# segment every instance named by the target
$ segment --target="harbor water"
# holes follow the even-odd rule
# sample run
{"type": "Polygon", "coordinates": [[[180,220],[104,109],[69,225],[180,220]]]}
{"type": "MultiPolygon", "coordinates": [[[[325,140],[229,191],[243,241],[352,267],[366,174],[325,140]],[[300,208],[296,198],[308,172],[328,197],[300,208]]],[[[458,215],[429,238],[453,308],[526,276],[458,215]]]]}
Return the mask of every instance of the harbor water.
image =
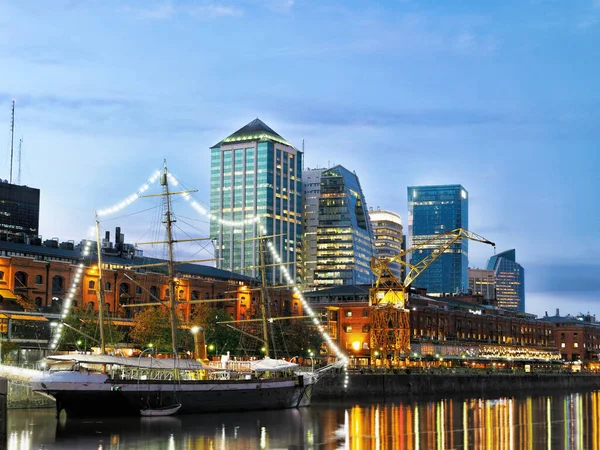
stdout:
{"type": "Polygon", "coordinates": [[[111,418],[76,420],[62,416],[57,419],[53,410],[8,410],[6,448],[11,450],[46,449],[92,449],[96,450],[155,449],[232,449],[467,449],[600,449],[600,391],[580,391],[492,397],[470,396],[407,400],[389,400],[385,403],[347,402],[318,403],[308,408],[277,411],[193,415],[147,418],[111,418]]]}

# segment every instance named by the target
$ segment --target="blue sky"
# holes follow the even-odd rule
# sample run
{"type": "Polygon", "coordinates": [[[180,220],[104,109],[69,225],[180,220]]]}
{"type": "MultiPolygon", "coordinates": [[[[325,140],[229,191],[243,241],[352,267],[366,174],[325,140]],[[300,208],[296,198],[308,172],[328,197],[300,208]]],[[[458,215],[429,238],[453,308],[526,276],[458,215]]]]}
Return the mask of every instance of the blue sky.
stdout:
{"type": "MultiPolygon", "coordinates": [[[[167,157],[171,172],[199,191],[196,197],[208,204],[209,147],[257,116],[299,148],[305,139],[305,167],[341,164],[358,173],[369,205],[394,210],[406,218],[406,185],[461,183],[470,193],[470,229],[497,243],[499,252],[513,247],[526,270],[527,310],[539,314],[561,308],[561,313],[591,312],[600,315],[600,233],[599,191],[600,146],[600,0],[409,1],[317,1],[283,0],[212,1],[192,0],[153,1],[65,0],[19,2],[0,0],[0,177],[9,178],[10,100],[17,99],[17,137],[23,136],[22,183],[42,189],[41,231],[45,238],[79,239],[86,236],[95,209],[109,206],[133,192],[167,157]]],[[[473,267],[484,267],[491,250],[486,246],[471,244],[469,261],[473,267]]],[[[137,227],[122,223],[126,235],[135,238],[137,227]]]]}

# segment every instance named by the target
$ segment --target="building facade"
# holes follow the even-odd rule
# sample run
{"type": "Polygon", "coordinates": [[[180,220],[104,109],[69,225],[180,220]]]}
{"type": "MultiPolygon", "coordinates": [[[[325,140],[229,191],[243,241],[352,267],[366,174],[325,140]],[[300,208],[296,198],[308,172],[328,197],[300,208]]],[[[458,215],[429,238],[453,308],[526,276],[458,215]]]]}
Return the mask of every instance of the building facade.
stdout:
{"type": "MultiPolygon", "coordinates": [[[[374,236],[376,254],[378,258],[391,258],[401,253],[405,248],[401,216],[393,212],[379,209],[369,211],[370,218],[374,236]]],[[[391,263],[387,266],[399,280],[404,280],[406,272],[405,267],[400,261],[391,263]]],[[[404,256],[401,260],[406,261],[404,256]]]]}
{"type": "Polygon", "coordinates": [[[491,257],[488,262],[487,269],[494,272],[496,281],[496,293],[497,305],[501,308],[518,311],[525,311],[525,272],[523,267],[516,262],[516,251],[513,249],[498,254],[491,257]]]}
{"type": "MultiPolygon", "coordinates": [[[[534,315],[508,311],[463,301],[451,297],[435,298],[412,293],[410,297],[410,359],[413,364],[426,360],[435,364],[447,363],[461,365],[466,361],[490,365],[501,361],[505,363],[558,361],[561,357],[557,347],[556,335],[561,336],[562,331],[549,322],[536,319],[534,315]]],[[[307,293],[305,296],[313,309],[321,314],[321,325],[329,331],[331,338],[350,356],[351,366],[368,366],[370,356],[371,310],[368,285],[340,286],[307,293]]],[[[378,359],[375,365],[389,365],[389,361],[378,359]]],[[[584,339],[580,332],[579,338],[584,339]]]]}
{"type": "Polygon", "coordinates": [[[317,262],[314,274],[314,287],[326,287],[337,285],[371,283],[374,279],[370,267],[370,261],[374,253],[374,240],[365,199],[357,175],[339,165],[321,172],[321,192],[319,200],[319,208],[317,234],[317,262]]]}
{"type": "MultiPolygon", "coordinates": [[[[408,225],[409,247],[423,246],[411,254],[411,261],[414,265],[437,249],[442,241],[426,244],[429,240],[446,232],[459,228],[468,229],[468,192],[460,185],[443,185],[439,186],[408,186],[408,225]]],[[[432,264],[419,277],[414,285],[427,289],[428,293],[435,294],[466,292],[468,284],[468,239],[461,239],[449,248],[432,264]]]]}
{"type": "MultiPolygon", "coordinates": [[[[80,282],[74,293],[72,308],[82,307],[91,310],[98,310],[97,294],[99,273],[96,253],[83,257],[81,245],[69,249],[7,242],[0,242],[0,319],[5,318],[7,311],[15,311],[7,315],[13,322],[23,318],[17,313],[25,311],[36,317],[25,320],[44,322],[50,317],[60,318],[64,301],[67,297],[80,264],[84,264],[84,271],[80,282]]],[[[253,288],[255,281],[244,276],[208,266],[193,264],[177,264],[177,314],[184,324],[190,320],[193,306],[198,300],[213,299],[209,306],[223,309],[232,316],[233,320],[242,320],[257,316],[260,310],[260,292],[253,288]]],[[[167,305],[169,298],[169,285],[166,273],[156,271],[156,268],[134,269],[128,267],[155,263],[159,260],[152,258],[125,257],[109,253],[102,253],[102,274],[104,285],[105,312],[112,318],[130,319],[145,307],[135,305],[161,301],[167,305]]],[[[302,315],[302,305],[298,296],[289,289],[274,289],[268,289],[269,309],[273,316],[293,316],[302,315]]],[[[6,327],[0,321],[0,337],[9,338],[6,327]]],[[[49,336],[45,336],[45,345],[49,336]]]]}
{"type": "Polygon", "coordinates": [[[496,288],[495,275],[493,270],[477,269],[468,269],[468,288],[470,293],[481,295],[486,301],[491,302],[496,299],[496,288]]]}
{"type": "Polygon", "coordinates": [[[318,168],[313,169],[304,169],[302,178],[304,190],[303,215],[303,229],[304,235],[302,251],[301,282],[303,286],[308,289],[314,286],[314,276],[317,263],[317,230],[319,222],[319,201],[321,193],[321,174],[326,169],[318,168]]]}
{"type": "MultiPolygon", "coordinates": [[[[297,263],[301,250],[302,226],[302,182],[303,154],[259,119],[255,119],[211,148],[211,164],[210,213],[219,220],[211,221],[210,235],[216,242],[217,267],[250,276],[258,276],[258,269],[261,263],[258,240],[261,228],[252,218],[257,218],[272,242],[276,251],[293,278],[297,276],[297,263]]],[[[275,266],[267,251],[267,280],[272,283],[288,284],[283,275],[281,266],[275,266]]]]}
{"type": "Polygon", "coordinates": [[[39,218],[40,190],[33,188],[11,184],[5,181],[0,180],[0,240],[10,240],[16,242],[25,242],[27,238],[37,236],[39,232],[39,218]]]}

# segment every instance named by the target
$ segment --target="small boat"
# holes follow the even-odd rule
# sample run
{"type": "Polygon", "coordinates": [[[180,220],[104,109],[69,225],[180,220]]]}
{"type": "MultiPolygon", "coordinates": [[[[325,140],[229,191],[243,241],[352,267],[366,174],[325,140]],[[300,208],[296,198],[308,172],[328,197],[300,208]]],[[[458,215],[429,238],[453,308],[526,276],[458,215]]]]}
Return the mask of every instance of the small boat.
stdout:
{"type": "Polygon", "coordinates": [[[182,405],[180,404],[173,405],[157,408],[145,409],[141,409],[140,412],[141,416],[147,417],[158,416],[169,416],[174,414],[178,412],[182,405]]]}

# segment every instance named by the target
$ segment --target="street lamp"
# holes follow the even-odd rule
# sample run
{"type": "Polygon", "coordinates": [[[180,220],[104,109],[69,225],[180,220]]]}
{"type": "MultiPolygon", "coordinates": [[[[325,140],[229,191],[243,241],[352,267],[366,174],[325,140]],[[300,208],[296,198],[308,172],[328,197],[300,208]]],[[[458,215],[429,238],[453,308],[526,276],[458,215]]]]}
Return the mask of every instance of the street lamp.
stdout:
{"type": "Polygon", "coordinates": [[[140,370],[141,358],[144,353],[149,352],[153,352],[154,350],[153,346],[150,342],[149,347],[149,348],[144,349],[140,354],[138,357],[138,369],[137,373],[138,377],[138,383],[139,385],[140,377],[140,370]]]}
{"type": "Polygon", "coordinates": [[[311,361],[311,371],[314,372],[314,365],[313,352],[310,348],[308,351],[309,357],[311,361]]]}

